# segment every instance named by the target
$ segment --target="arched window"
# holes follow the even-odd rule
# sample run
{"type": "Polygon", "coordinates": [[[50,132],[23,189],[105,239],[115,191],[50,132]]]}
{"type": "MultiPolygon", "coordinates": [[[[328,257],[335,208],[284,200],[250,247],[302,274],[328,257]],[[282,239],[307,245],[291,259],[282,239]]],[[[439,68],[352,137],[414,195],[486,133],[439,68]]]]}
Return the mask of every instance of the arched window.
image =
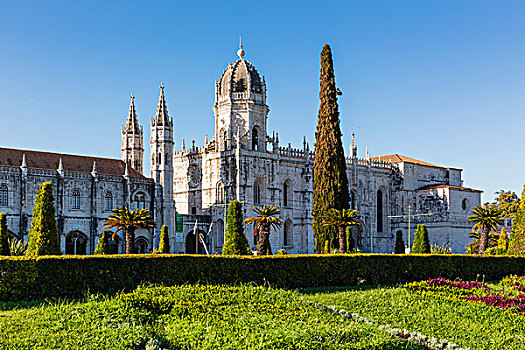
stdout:
{"type": "Polygon", "coordinates": [[[261,193],[260,184],[257,182],[254,183],[254,187],[253,198],[254,204],[259,205],[261,202],[261,193]]]}
{"type": "Polygon", "coordinates": [[[283,204],[284,206],[288,206],[288,185],[285,181],[283,188],[283,204]]]}
{"type": "Polygon", "coordinates": [[[383,194],[381,190],[378,190],[377,193],[377,232],[383,232],[383,194]]]}
{"type": "Polygon", "coordinates": [[[284,226],[283,237],[283,245],[286,246],[292,246],[293,242],[292,233],[293,235],[293,225],[291,220],[289,219],[285,222],[284,226]]]}
{"type": "Polygon", "coordinates": [[[75,188],[72,192],[72,209],[80,209],[80,190],[76,189],[75,188]]]}
{"type": "Polygon", "coordinates": [[[134,204],[134,208],[137,209],[146,209],[146,205],[145,194],[140,192],[136,194],[135,194],[133,202],[134,204]]]}
{"type": "Polygon", "coordinates": [[[293,193],[292,189],[291,182],[288,178],[284,183],[283,188],[283,206],[289,206],[293,205],[293,193]]]}
{"type": "Polygon", "coordinates": [[[143,237],[138,237],[135,241],[135,253],[141,254],[145,254],[149,252],[148,249],[148,241],[143,237]]]}
{"type": "Polygon", "coordinates": [[[252,129],[252,150],[257,151],[258,151],[259,147],[258,142],[259,142],[257,126],[252,129]]]}
{"type": "Polygon", "coordinates": [[[82,233],[83,232],[78,231],[74,231],[69,233],[66,237],[66,250],[65,254],[70,255],[86,255],[87,240],[87,236],[82,233]]]}
{"type": "Polygon", "coordinates": [[[8,186],[5,184],[4,184],[0,186],[0,206],[8,206],[9,201],[8,200],[8,192],[9,194],[8,186]]]}
{"type": "Polygon", "coordinates": [[[111,191],[107,191],[105,195],[104,202],[104,207],[105,211],[111,211],[113,208],[113,196],[111,191]]]}
{"type": "Polygon", "coordinates": [[[216,186],[216,202],[219,203],[223,203],[224,201],[224,189],[223,185],[221,181],[219,181],[216,186]]]}
{"type": "Polygon", "coordinates": [[[155,155],[152,155],[151,160],[152,158],[152,165],[155,165],[155,155]]]}

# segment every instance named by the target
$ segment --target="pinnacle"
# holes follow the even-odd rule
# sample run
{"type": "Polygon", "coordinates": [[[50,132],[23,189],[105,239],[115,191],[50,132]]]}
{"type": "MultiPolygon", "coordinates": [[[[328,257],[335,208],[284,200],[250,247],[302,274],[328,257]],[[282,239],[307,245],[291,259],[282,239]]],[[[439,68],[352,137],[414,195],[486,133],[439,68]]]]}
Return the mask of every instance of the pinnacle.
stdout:
{"type": "Polygon", "coordinates": [[[140,125],[139,125],[134,102],[135,97],[132,92],[130,98],[130,105],[127,119],[126,124],[126,128],[128,132],[131,132],[140,133],[140,125]]]}
{"type": "Polygon", "coordinates": [[[166,103],[164,93],[164,87],[163,83],[161,83],[160,88],[161,92],[160,93],[157,109],[155,117],[155,123],[158,125],[169,125],[170,122],[166,103]]]}

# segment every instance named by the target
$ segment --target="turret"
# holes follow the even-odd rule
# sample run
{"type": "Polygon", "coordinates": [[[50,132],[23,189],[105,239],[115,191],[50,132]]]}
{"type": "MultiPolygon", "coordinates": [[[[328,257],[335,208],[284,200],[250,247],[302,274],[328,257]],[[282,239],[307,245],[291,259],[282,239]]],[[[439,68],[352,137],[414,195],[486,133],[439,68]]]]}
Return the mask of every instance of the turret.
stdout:
{"type": "Polygon", "coordinates": [[[138,122],[134,101],[135,97],[131,94],[131,100],[126,124],[122,128],[122,141],[121,152],[122,160],[139,172],[143,174],[143,128],[138,122]]]}

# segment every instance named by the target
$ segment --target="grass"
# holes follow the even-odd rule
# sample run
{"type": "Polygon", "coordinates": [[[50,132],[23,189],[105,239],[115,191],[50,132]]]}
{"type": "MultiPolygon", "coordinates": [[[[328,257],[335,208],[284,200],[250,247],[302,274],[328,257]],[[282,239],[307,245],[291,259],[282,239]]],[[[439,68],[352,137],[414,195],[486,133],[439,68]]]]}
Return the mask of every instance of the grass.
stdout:
{"type": "Polygon", "coordinates": [[[326,305],[330,305],[374,319],[380,323],[419,332],[427,336],[450,341],[473,350],[478,349],[525,349],[525,316],[480,303],[460,300],[448,300],[431,295],[420,294],[412,292],[401,286],[396,287],[334,288],[305,290],[305,299],[326,305]]]}
{"type": "Polygon", "coordinates": [[[416,346],[389,334],[377,326],[354,322],[332,313],[320,310],[305,302],[300,294],[296,292],[247,285],[226,286],[187,285],[175,287],[143,286],[128,294],[121,294],[111,297],[91,296],[83,300],[41,303],[0,304],[0,349],[206,349],[421,349],[416,346]]]}

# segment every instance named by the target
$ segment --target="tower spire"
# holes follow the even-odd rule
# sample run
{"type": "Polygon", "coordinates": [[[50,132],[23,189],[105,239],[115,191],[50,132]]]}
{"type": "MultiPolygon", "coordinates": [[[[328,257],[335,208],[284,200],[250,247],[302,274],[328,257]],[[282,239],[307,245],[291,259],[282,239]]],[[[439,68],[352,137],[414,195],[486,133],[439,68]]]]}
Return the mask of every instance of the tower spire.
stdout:
{"type": "Polygon", "coordinates": [[[160,88],[161,92],[160,93],[158,104],[155,117],[155,121],[157,125],[169,125],[169,117],[166,103],[164,93],[164,87],[163,83],[161,83],[160,88]]]}
{"type": "Polygon", "coordinates": [[[135,97],[132,92],[130,98],[130,105],[127,119],[126,123],[126,127],[129,133],[131,130],[131,132],[140,133],[140,125],[139,125],[134,102],[135,97]]]}
{"type": "Polygon", "coordinates": [[[122,160],[141,173],[143,170],[143,129],[138,120],[134,101],[135,97],[133,93],[131,93],[129,110],[126,122],[122,129],[122,135],[121,154],[122,160]]]}

